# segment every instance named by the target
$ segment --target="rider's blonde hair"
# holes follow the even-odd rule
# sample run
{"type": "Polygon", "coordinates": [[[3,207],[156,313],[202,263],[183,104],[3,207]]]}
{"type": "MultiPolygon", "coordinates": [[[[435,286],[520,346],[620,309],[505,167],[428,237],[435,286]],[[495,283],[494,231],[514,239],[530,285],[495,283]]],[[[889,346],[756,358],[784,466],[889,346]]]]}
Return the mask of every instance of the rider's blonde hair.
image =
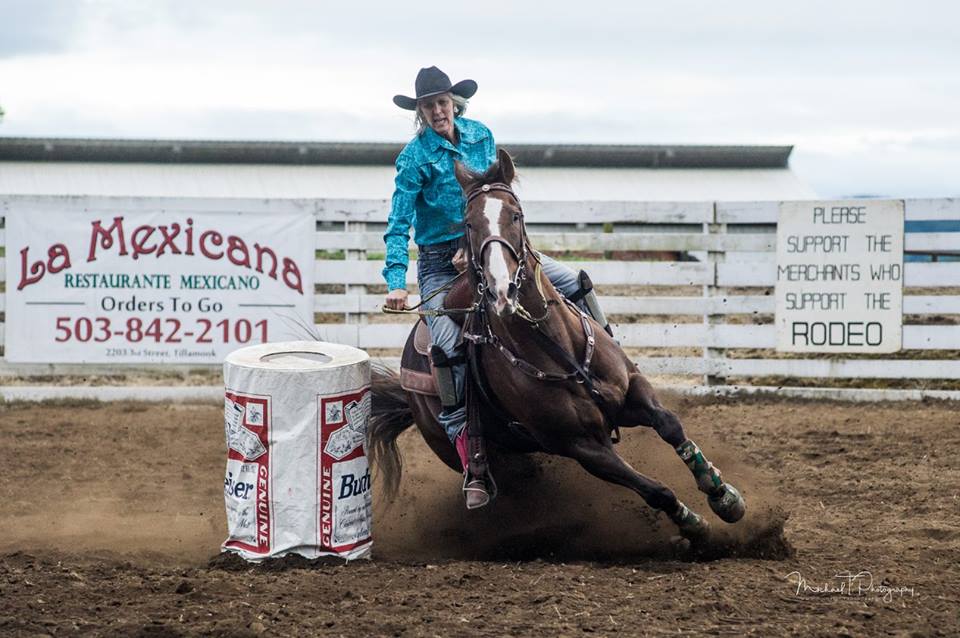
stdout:
{"type": "MultiPolygon", "coordinates": [[[[463,116],[467,109],[468,100],[451,92],[446,93],[451,99],[453,103],[454,117],[457,118],[463,116]]],[[[419,137],[429,126],[429,125],[422,115],[419,103],[417,103],[415,121],[416,133],[419,137]]]]}

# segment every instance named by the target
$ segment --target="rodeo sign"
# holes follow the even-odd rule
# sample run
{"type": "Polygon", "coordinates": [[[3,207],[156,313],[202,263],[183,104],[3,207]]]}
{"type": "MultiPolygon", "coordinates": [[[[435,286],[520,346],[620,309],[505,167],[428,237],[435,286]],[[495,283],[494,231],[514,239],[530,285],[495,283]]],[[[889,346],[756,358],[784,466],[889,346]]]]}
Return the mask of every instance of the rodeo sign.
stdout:
{"type": "Polygon", "coordinates": [[[11,206],[6,215],[6,261],[7,287],[5,355],[9,362],[218,363],[236,347],[285,338],[304,338],[301,326],[313,326],[314,218],[308,214],[251,214],[215,212],[135,211],[105,211],[61,203],[64,207],[11,206]]]}
{"type": "Polygon", "coordinates": [[[903,200],[781,202],[777,231],[777,266],[776,299],[777,350],[787,352],[862,353],[889,353],[899,351],[902,343],[902,316],[904,205],[903,200]]]}

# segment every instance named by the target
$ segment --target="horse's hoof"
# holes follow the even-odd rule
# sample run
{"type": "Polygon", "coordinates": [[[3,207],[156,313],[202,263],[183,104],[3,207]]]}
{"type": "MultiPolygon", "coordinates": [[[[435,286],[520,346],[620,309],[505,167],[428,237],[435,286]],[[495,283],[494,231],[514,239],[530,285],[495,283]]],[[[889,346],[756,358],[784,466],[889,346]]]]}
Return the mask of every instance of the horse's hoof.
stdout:
{"type": "Polygon", "coordinates": [[[675,535],[670,537],[670,549],[674,558],[677,559],[684,559],[690,556],[693,548],[690,540],[679,535],[675,535]]]}
{"type": "Polygon", "coordinates": [[[690,541],[694,544],[704,541],[709,537],[710,529],[708,521],[698,514],[691,512],[695,520],[679,527],[682,536],[690,541]]]}
{"type": "Polygon", "coordinates": [[[745,501],[737,489],[731,485],[726,483],[721,494],[708,497],[708,503],[715,514],[722,520],[728,523],[735,523],[744,517],[746,507],[745,501]]]}
{"type": "Polygon", "coordinates": [[[709,535],[709,525],[708,521],[698,514],[681,503],[680,504],[677,513],[671,518],[678,527],[681,535],[692,543],[696,543],[705,540],[709,535]]]}

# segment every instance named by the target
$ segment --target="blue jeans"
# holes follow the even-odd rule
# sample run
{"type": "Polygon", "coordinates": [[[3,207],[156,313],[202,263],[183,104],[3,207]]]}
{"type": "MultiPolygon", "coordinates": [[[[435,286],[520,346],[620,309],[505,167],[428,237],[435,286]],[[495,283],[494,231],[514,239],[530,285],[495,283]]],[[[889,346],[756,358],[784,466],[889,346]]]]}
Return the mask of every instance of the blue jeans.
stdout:
{"type": "MultiPolygon", "coordinates": [[[[459,239],[438,244],[419,246],[419,256],[417,264],[417,272],[421,298],[425,298],[458,275],[452,263],[452,259],[459,245],[459,239]]],[[[426,316],[425,320],[430,331],[432,344],[440,346],[449,357],[455,356],[460,327],[448,316],[426,316]]],[[[559,292],[568,297],[579,289],[578,275],[569,267],[545,255],[538,253],[544,273],[559,292]]],[[[439,416],[440,423],[444,428],[451,442],[455,440],[466,421],[465,405],[451,411],[443,410],[439,416]]],[[[464,394],[465,364],[452,366],[457,397],[462,401],[464,394]]],[[[443,291],[422,304],[424,309],[437,309],[442,307],[447,292],[443,291]]]]}

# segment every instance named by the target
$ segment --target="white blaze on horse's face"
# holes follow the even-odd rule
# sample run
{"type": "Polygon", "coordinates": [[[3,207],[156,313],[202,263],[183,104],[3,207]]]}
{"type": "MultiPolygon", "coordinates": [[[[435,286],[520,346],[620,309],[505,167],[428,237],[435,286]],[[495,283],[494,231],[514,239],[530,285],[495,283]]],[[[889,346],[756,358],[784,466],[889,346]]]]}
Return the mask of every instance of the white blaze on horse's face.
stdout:
{"type": "MultiPolygon", "coordinates": [[[[493,242],[486,247],[488,254],[486,264],[487,284],[489,290],[494,298],[494,312],[501,317],[511,316],[516,311],[517,291],[509,272],[507,257],[507,248],[499,242],[493,242]]],[[[496,234],[503,236],[503,232],[500,226],[500,219],[503,206],[503,201],[495,197],[488,196],[485,201],[484,214],[488,222],[489,231],[491,235],[496,234]]]]}

